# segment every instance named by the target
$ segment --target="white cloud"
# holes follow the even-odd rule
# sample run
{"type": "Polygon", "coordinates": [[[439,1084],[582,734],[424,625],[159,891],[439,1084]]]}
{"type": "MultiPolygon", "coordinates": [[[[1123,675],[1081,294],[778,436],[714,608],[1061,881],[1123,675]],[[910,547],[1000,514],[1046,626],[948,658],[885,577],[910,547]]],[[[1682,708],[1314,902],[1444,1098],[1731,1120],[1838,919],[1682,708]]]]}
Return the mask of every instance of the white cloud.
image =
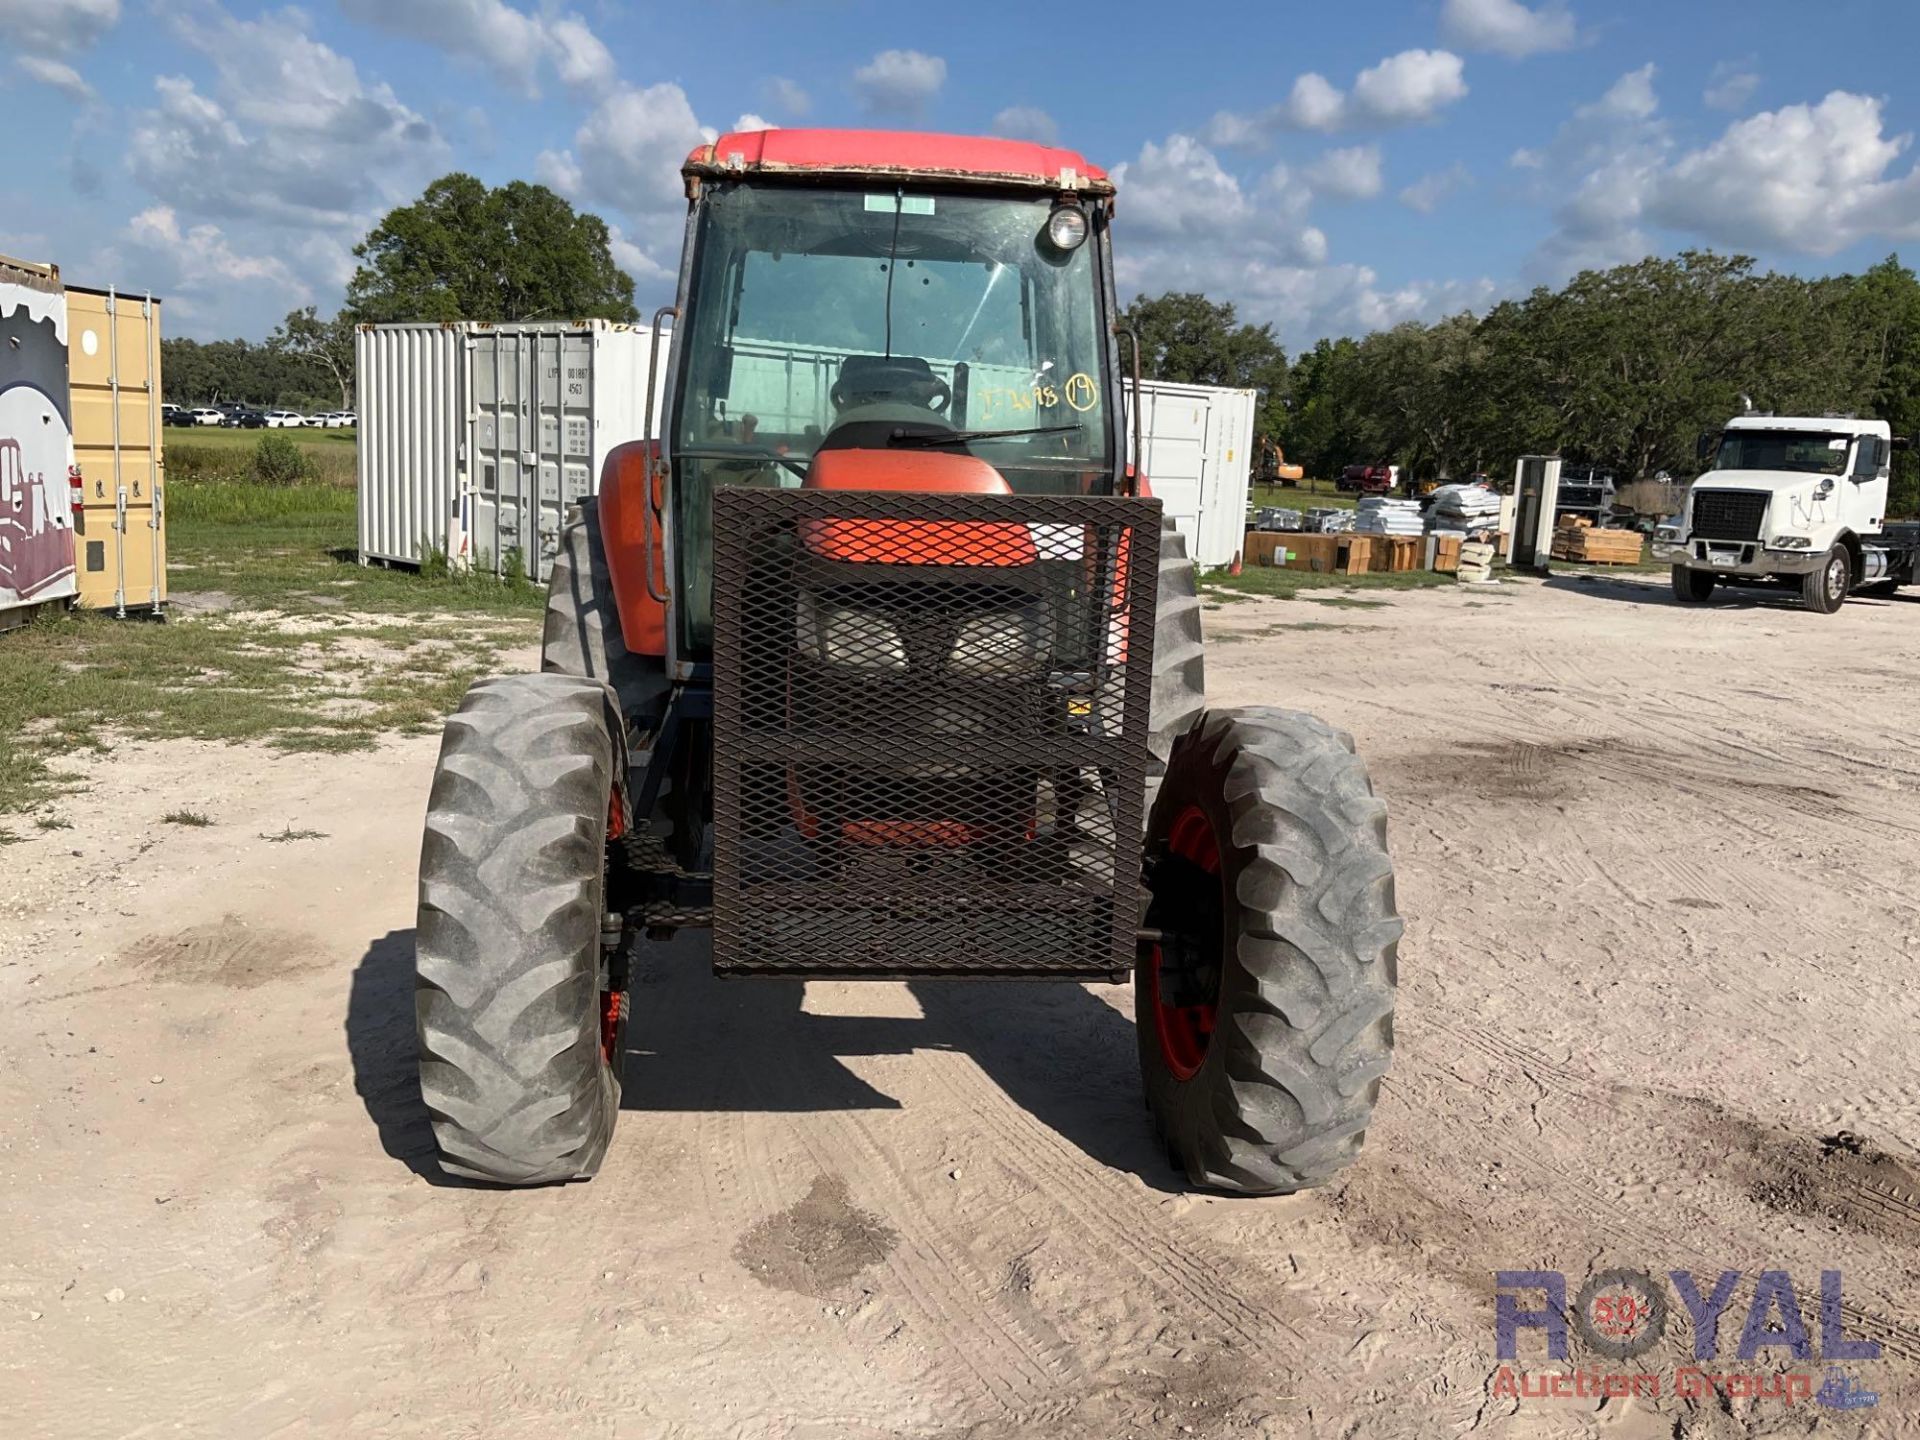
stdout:
{"type": "Polygon", "coordinates": [[[1315,192],[1340,200],[1363,200],[1377,197],[1383,189],[1381,152],[1376,145],[1329,150],[1306,172],[1315,192]]]}
{"type": "Polygon", "coordinates": [[[1652,62],[1624,74],[1594,103],[1582,107],[1575,113],[1579,118],[1590,120],[1647,120],[1657,112],[1659,105],[1653,86],[1656,67],[1652,62]]]}
{"type": "Polygon", "coordinates": [[[1277,131],[1308,131],[1328,133],[1352,129],[1382,129],[1430,121],[1468,93],[1462,59],[1449,51],[1414,49],[1395,54],[1360,72],[1350,92],[1343,92],[1319,73],[1308,72],[1296,78],[1285,100],[1254,114],[1219,112],[1209,124],[1204,137],[1209,144],[1232,148],[1258,148],[1277,131]]]}
{"type": "Polygon", "coordinates": [[[5,40],[21,54],[46,58],[69,57],[89,48],[118,23],[121,15],[121,0],[0,0],[0,40],[5,40]]]}
{"type": "Polygon", "coordinates": [[[873,113],[917,117],[940,91],[945,83],[947,67],[944,59],[914,50],[889,49],[876,54],[872,61],[855,72],[852,85],[866,109],[873,113]]]}
{"type": "Polygon", "coordinates": [[[1516,58],[1572,48],[1579,40],[1575,18],[1565,4],[1550,0],[1533,9],[1517,0],[1446,0],[1441,17],[1442,34],[1449,42],[1468,50],[1490,51],[1516,58]]]}
{"type": "Polygon", "coordinates": [[[756,113],[746,112],[738,117],[731,128],[735,133],[770,130],[780,128],[756,113]]]}
{"type": "Polygon", "coordinates": [[[612,83],[616,74],[612,55],[579,15],[546,10],[532,15],[497,0],[339,0],[343,12],[356,21],[432,45],[457,58],[477,63],[518,94],[535,97],[542,65],[550,64],[564,85],[577,90],[591,90],[612,83]]]}
{"type": "Polygon", "coordinates": [[[557,189],[595,203],[617,207],[635,215],[677,211],[685,204],[680,169],[688,153],[710,137],[699,123],[681,87],[665,82],[642,89],[624,87],[607,96],[581,123],[569,152],[542,154],[536,166],[557,189]]]}
{"type": "Polygon", "coordinates": [[[309,36],[305,15],[292,9],[244,21],[208,6],[175,26],[180,39],[205,55],[215,74],[210,93],[184,77],[161,75],[154,81],[156,104],[132,117],[128,138],[128,162],[135,179],[164,205],[198,220],[248,217],[296,226],[364,228],[370,212],[418,188],[445,157],[444,141],[425,119],[402,103],[387,85],[363,82],[353,62],[309,36]]]}
{"type": "Polygon", "coordinates": [[[1324,334],[1353,333],[1415,317],[1428,318],[1483,300],[1493,289],[1487,281],[1465,286],[1411,284],[1387,291],[1369,267],[1330,263],[1326,234],[1306,221],[1313,196],[1304,176],[1277,165],[1249,188],[1226,171],[1210,148],[1194,137],[1176,134],[1159,144],[1145,144],[1137,157],[1114,168],[1120,195],[1116,242],[1117,281],[1123,297],[1193,289],[1239,304],[1244,319],[1275,322],[1285,343],[1296,348],[1324,334]]]}
{"type": "Polygon", "coordinates": [[[1544,167],[1547,159],[1540,150],[1526,147],[1522,147],[1515,150],[1509,158],[1509,165],[1513,168],[1521,170],[1538,170],[1544,167]]]}
{"type": "Polygon", "coordinates": [[[1404,205],[1420,214],[1431,214],[1448,199],[1472,183],[1471,175],[1464,163],[1456,162],[1452,167],[1426,175],[1399,192],[1399,199],[1404,205]]]}
{"type": "Polygon", "coordinates": [[[1059,137],[1058,126],[1052,117],[1042,108],[1024,105],[1005,107],[995,115],[992,124],[992,134],[1008,138],[1027,140],[1049,145],[1057,144],[1059,137]]]}
{"type": "Polygon", "coordinates": [[[1866,238],[1905,240],[1920,236],[1920,170],[1910,166],[1903,176],[1890,172],[1912,143],[1911,135],[1887,135],[1880,99],[1836,90],[1816,105],[1795,104],[1733,123],[1720,139],[1677,160],[1653,185],[1648,206],[1657,222],[1734,248],[1773,249],[1808,255],[1830,255],[1866,238]]]}
{"type": "Polygon", "coordinates": [[[1467,94],[1461,58],[1447,51],[1410,50],[1386,59],[1358,75],[1350,100],[1351,107],[1365,124],[1406,124],[1426,121],[1467,94]]]}
{"type": "Polygon", "coordinates": [[[1749,60],[1719,62],[1712,71],[1702,97],[1704,104],[1710,108],[1727,111],[1737,111],[1745,107],[1759,87],[1760,77],[1753,68],[1753,62],[1749,60]]]}
{"type": "Polygon", "coordinates": [[[96,93],[75,68],[64,62],[28,54],[17,56],[17,66],[31,78],[60,91],[79,101],[91,101],[96,93]]]}
{"type": "Polygon", "coordinates": [[[763,87],[767,98],[774,107],[794,118],[803,118],[810,113],[812,102],[809,93],[795,81],[782,77],[772,77],[763,87]]]}

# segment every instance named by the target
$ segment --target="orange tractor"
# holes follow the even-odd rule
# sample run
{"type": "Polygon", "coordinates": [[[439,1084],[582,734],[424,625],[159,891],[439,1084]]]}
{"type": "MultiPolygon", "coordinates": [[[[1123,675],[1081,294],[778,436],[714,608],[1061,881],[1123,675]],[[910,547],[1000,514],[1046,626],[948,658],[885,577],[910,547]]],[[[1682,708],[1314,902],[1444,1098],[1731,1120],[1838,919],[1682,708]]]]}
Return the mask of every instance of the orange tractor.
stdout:
{"type": "Polygon", "coordinates": [[[1297,711],[1206,706],[1199,598],[1184,544],[1133,467],[1111,247],[1114,185],[1075,152],[1001,139],[787,130],[726,135],[685,162],[688,221],[671,337],[661,437],[616,448],[554,555],[540,673],[477,682],[448,721],[431,793],[421,864],[416,996],[421,1088],[446,1170],[510,1186],[590,1178],[601,1165],[617,1120],[634,962],[681,929],[710,926],[713,969],[728,977],[1031,978],[1124,983],[1131,971],[1146,1100],[1172,1159],[1194,1183],[1258,1194],[1323,1182],[1356,1156],[1391,1055],[1398,921],[1381,803],[1347,735],[1297,711]]]}

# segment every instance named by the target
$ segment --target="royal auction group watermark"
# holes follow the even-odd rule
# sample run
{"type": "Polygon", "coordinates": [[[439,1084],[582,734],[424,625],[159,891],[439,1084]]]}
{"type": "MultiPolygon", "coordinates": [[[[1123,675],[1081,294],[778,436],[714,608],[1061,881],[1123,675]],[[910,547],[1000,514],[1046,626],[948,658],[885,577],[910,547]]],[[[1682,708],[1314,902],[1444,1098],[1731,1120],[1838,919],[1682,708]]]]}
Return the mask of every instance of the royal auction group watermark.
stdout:
{"type": "Polygon", "coordinates": [[[1501,1363],[1491,1383],[1494,1397],[1565,1399],[1677,1397],[1703,1399],[1719,1396],[1853,1409],[1874,1406],[1879,1398],[1847,1366],[1880,1359],[1880,1342],[1847,1333],[1848,1313],[1840,1270],[1822,1270],[1817,1288],[1798,1285],[1787,1270],[1722,1271],[1709,1282],[1687,1270],[1668,1271],[1664,1280],[1640,1269],[1608,1269],[1583,1282],[1570,1300],[1567,1276],[1554,1270],[1496,1271],[1496,1348],[1501,1363]],[[1673,1318],[1675,1298],[1692,1322],[1692,1362],[1665,1370],[1632,1366],[1662,1342],[1673,1318]],[[1550,1368],[1520,1369],[1521,1334],[1540,1331],[1550,1368]],[[1585,1352],[1613,1364],[1568,1365],[1575,1334],[1585,1352]],[[1723,1320],[1740,1320],[1730,1356],[1723,1347],[1723,1320]]]}

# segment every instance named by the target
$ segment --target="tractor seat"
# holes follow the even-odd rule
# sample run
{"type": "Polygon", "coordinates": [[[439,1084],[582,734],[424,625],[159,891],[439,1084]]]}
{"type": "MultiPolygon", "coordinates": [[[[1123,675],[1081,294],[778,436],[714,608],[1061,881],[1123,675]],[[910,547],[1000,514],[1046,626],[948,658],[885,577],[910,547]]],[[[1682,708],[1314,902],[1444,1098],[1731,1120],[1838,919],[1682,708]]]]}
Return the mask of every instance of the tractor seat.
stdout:
{"type": "Polygon", "coordinates": [[[921,357],[852,355],[845,358],[829,395],[836,409],[840,411],[871,404],[892,402],[913,405],[931,411],[944,408],[950,393],[947,384],[935,374],[929,362],[921,357]]]}

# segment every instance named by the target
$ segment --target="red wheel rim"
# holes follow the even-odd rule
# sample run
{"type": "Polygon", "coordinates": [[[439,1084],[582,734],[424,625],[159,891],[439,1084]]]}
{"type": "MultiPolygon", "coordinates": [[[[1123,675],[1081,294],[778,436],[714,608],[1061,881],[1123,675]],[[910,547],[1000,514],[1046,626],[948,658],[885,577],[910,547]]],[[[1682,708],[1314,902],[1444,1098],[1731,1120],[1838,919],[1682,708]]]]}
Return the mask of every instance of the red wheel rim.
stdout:
{"type": "MultiPolygon", "coordinates": [[[[1170,1072],[1179,1080],[1191,1079],[1204,1062],[1216,1024],[1217,998],[1197,1005],[1175,1005],[1165,1001],[1161,982],[1162,950],[1158,943],[1148,947],[1148,982],[1161,1054],[1170,1072]]],[[[1217,878],[1221,872],[1220,847],[1209,817],[1197,806],[1189,806],[1175,819],[1167,838],[1168,850],[1217,878]]]]}
{"type": "Polygon", "coordinates": [[[624,991],[603,991],[601,997],[602,1002],[600,1032],[600,1042],[603,1059],[609,1064],[617,1067],[619,1063],[618,1049],[620,1024],[625,998],[624,991]]]}

